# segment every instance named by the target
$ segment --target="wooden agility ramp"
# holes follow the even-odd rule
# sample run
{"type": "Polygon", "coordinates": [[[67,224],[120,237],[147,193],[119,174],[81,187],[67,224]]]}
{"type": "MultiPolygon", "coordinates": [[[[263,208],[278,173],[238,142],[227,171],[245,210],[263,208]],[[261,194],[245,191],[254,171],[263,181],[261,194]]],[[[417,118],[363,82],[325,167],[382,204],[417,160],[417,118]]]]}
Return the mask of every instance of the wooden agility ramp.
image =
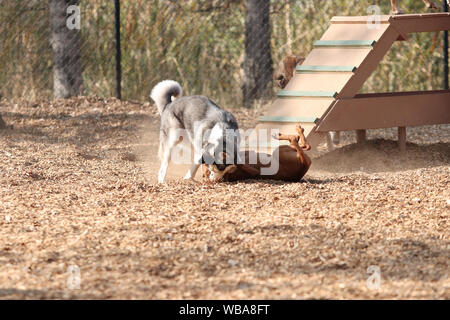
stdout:
{"type": "Polygon", "coordinates": [[[381,16],[378,25],[370,24],[374,16],[346,17],[333,17],[330,26],[319,41],[314,42],[314,47],[302,65],[296,67],[296,73],[284,90],[280,92],[266,115],[259,118],[259,123],[256,127],[257,136],[252,136],[245,146],[250,149],[272,149],[279,142],[273,139],[268,144],[256,143],[263,133],[258,129],[277,129],[286,134],[295,134],[295,123],[301,123],[310,144],[315,148],[330,131],[357,130],[364,139],[365,129],[399,127],[399,142],[404,143],[407,126],[428,125],[450,123],[450,90],[363,94],[357,93],[395,42],[401,40],[407,40],[410,33],[450,30],[450,13],[445,13],[381,16]]]}

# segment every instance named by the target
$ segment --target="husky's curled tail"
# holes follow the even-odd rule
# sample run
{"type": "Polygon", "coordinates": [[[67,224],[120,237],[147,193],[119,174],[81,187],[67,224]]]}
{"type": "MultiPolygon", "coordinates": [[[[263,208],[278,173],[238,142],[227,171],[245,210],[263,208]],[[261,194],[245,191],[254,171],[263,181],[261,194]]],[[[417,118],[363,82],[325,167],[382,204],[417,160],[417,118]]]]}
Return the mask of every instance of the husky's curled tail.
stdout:
{"type": "Polygon", "coordinates": [[[173,80],[165,80],[158,83],[152,90],[150,96],[155,102],[160,116],[164,110],[166,106],[174,100],[182,95],[182,89],[179,83],[173,80]]]}

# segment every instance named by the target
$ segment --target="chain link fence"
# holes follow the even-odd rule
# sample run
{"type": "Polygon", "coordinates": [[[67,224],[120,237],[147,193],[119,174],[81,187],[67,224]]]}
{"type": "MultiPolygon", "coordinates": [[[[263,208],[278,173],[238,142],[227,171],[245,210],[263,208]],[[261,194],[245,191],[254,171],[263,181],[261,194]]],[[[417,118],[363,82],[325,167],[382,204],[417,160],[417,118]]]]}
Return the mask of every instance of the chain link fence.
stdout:
{"type": "MultiPolygon", "coordinates": [[[[276,91],[273,80],[273,74],[279,61],[289,53],[304,56],[311,50],[313,41],[318,40],[334,15],[368,15],[367,7],[378,4],[383,15],[390,12],[390,0],[370,1],[345,0],[341,1],[309,0],[139,0],[121,1],[120,6],[121,92],[124,99],[135,100],[146,100],[152,86],[164,79],[174,79],[181,83],[186,94],[199,94],[208,95],[225,107],[249,106],[272,99],[276,91]]],[[[93,0],[0,0],[0,95],[5,98],[23,98],[29,100],[80,95],[117,96],[115,21],[115,1],[93,0]]],[[[398,43],[368,81],[362,91],[368,92],[399,91],[441,89],[444,75],[442,33],[413,34],[412,40],[398,43]]],[[[401,4],[407,13],[424,12],[423,1],[405,0],[401,4]]]]}

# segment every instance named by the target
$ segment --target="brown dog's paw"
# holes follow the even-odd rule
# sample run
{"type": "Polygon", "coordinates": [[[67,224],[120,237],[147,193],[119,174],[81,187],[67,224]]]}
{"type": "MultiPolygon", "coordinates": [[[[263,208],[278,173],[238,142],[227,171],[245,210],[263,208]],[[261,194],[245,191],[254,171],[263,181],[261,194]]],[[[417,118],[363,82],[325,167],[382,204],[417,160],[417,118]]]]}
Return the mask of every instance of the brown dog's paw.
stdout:
{"type": "Polygon", "coordinates": [[[297,124],[296,127],[297,132],[300,134],[300,133],[303,134],[304,132],[304,128],[302,128],[300,124],[297,124]]]}

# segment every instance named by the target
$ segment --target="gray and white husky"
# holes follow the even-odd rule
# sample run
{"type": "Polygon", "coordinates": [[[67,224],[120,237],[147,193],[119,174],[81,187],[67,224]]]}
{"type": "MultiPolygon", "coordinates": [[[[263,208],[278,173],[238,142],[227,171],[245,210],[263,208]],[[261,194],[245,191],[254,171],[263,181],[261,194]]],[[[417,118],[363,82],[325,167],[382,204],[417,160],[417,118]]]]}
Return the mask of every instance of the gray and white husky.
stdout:
{"type": "Polygon", "coordinates": [[[158,183],[164,183],[173,148],[179,143],[187,139],[194,148],[194,160],[184,179],[193,179],[198,169],[202,163],[215,163],[223,167],[236,163],[238,159],[240,139],[237,121],[232,114],[222,109],[207,97],[198,95],[192,96],[182,96],[182,88],[178,82],[171,80],[164,80],[156,85],[152,90],[150,96],[154,101],[161,117],[159,155],[161,164],[158,175],[158,183]]]}

